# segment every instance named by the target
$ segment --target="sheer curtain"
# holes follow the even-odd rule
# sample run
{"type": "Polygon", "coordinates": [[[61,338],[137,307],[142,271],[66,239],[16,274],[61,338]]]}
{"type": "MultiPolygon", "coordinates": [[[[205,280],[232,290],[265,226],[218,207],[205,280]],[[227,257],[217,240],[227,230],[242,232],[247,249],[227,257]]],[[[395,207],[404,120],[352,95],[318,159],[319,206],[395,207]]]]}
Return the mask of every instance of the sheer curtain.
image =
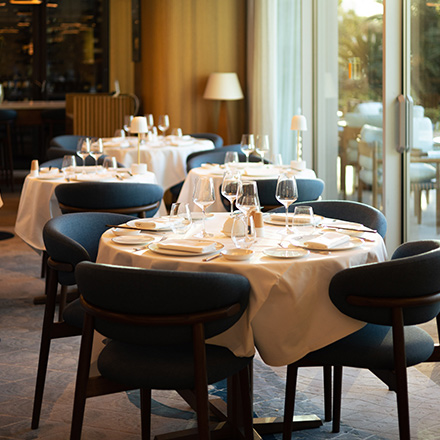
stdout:
{"type": "Polygon", "coordinates": [[[248,0],[248,91],[250,132],[257,134],[269,134],[273,159],[278,154],[282,155],[284,163],[289,163],[296,155],[296,134],[289,129],[292,116],[301,112],[301,0],[248,0]]]}

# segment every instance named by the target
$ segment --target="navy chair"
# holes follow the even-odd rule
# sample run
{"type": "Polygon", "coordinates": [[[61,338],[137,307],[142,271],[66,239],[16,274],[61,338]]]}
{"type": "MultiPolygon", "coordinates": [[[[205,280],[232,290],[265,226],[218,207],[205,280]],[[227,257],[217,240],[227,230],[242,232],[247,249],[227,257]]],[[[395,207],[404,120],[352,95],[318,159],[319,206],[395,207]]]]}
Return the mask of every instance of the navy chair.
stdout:
{"type": "MultiPolygon", "coordinates": [[[[277,179],[260,179],[256,181],[260,203],[263,211],[269,211],[277,209],[280,207],[284,210],[286,209],[278,202],[275,195],[276,193],[277,179]]],[[[298,199],[294,204],[299,204],[300,202],[317,200],[321,195],[324,189],[324,181],[320,179],[297,179],[298,199]]],[[[226,198],[222,196],[222,202],[225,208],[228,210],[230,209],[230,203],[226,198]]]]}
{"type": "Polygon", "coordinates": [[[73,184],[66,183],[58,185],[55,189],[55,194],[59,204],[60,208],[63,213],[81,212],[110,212],[128,214],[136,214],[140,217],[153,217],[158,210],[163,196],[163,190],[158,184],[138,183],[126,182],[122,183],[116,182],[82,182],[73,184]]]}
{"type": "Polygon", "coordinates": [[[54,137],[50,140],[49,147],[46,153],[47,160],[57,159],[55,158],[63,157],[66,155],[76,154],[77,146],[79,140],[86,137],[81,135],[62,135],[54,137]]]}
{"type": "MultiPolygon", "coordinates": [[[[40,164],[40,167],[47,167],[49,168],[54,167],[61,169],[62,166],[63,156],[46,161],[40,164]]],[[[81,158],[74,153],[76,152],[72,152],[66,155],[74,155],[76,159],[77,163],[78,166],[82,166],[82,158],[81,158]]],[[[103,165],[104,159],[109,156],[107,155],[103,155],[98,158],[98,165],[103,165]]],[[[118,162],[117,164],[118,168],[125,168],[124,165],[118,162]]],[[[88,163],[87,158],[86,161],[88,163]]],[[[89,164],[87,165],[91,165],[93,164],[89,164]]]]}
{"type": "MultiPolygon", "coordinates": [[[[312,207],[315,214],[330,218],[333,218],[346,221],[360,223],[372,229],[376,230],[383,237],[385,237],[387,226],[387,222],[385,217],[381,211],[369,205],[358,202],[345,200],[318,200],[314,201],[310,201],[295,203],[289,207],[289,212],[293,212],[296,205],[306,205],[312,207]]],[[[285,212],[285,207],[280,207],[269,212],[285,212]]]]}
{"type": "Polygon", "coordinates": [[[67,298],[67,287],[77,285],[74,271],[77,264],[82,261],[96,261],[100,237],[108,229],[107,224],[123,224],[135,217],[125,215],[108,213],[78,213],[56,217],[48,221],[43,230],[43,238],[48,257],[45,290],[46,298],[42,329],[41,341],[31,425],[32,429],[37,429],[39,424],[51,342],[54,339],[80,335],[83,323],[84,313],[80,306],[79,299],[74,300],[66,306],[67,298]],[[59,305],[59,319],[55,322],[55,314],[57,301],[59,305]],[[58,285],[61,285],[61,293],[57,295],[58,285]]]}
{"type": "Polygon", "coordinates": [[[440,310],[440,241],[426,240],[406,243],[396,250],[390,261],[359,266],[340,271],[332,278],[329,288],[329,295],[332,302],[343,314],[367,323],[362,329],[340,340],[321,349],[308,354],[300,360],[288,366],[286,388],[284,440],[291,439],[291,422],[293,415],[297,373],[299,366],[334,366],[334,401],[333,432],[340,432],[340,413],[343,366],[369,369],[396,391],[400,440],[410,440],[410,432],[407,382],[407,367],[423,362],[429,359],[434,349],[434,343],[430,335],[417,326],[436,317],[440,310]]]}
{"type": "Polygon", "coordinates": [[[249,376],[252,357],[237,357],[227,348],[206,343],[205,339],[215,336],[229,329],[242,315],[248,305],[250,288],[250,282],[240,274],[185,272],[122,267],[85,262],[78,264],[75,273],[81,295],[81,303],[86,312],[81,343],[72,422],[71,440],[80,440],[86,399],[98,393],[135,389],[140,389],[142,438],[150,439],[151,389],[176,390],[194,390],[199,439],[210,439],[209,418],[208,385],[230,377],[235,377],[240,386],[240,394],[243,402],[241,410],[245,421],[245,439],[253,439],[249,376]],[[109,340],[98,357],[98,369],[101,376],[89,377],[92,344],[95,329],[109,340]]]}
{"type": "Polygon", "coordinates": [[[203,139],[207,139],[212,141],[216,149],[219,148],[223,147],[223,143],[224,143],[223,139],[220,135],[213,133],[191,133],[190,136],[196,138],[203,139]]]}

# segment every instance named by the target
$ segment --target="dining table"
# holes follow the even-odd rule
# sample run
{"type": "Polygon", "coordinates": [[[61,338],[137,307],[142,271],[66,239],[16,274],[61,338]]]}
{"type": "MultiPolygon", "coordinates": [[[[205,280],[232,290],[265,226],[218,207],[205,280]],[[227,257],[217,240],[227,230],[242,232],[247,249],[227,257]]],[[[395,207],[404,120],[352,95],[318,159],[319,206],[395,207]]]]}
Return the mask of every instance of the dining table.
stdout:
{"type": "MultiPolygon", "coordinates": [[[[365,323],[346,316],[333,305],[328,294],[328,288],[333,275],[345,268],[387,260],[387,252],[383,239],[379,234],[360,225],[315,216],[315,227],[310,236],[319,238],[329,230],[341,235],[341,231],[348,233],[343,244],[325,249],[313,244],[296,234],[283,235],[284,220],[278,214],[264,213],[263,236],[258,237],[252,245],[249,259],[243,259],[237,252],[227,227],[234,215],[223,212],[211,213],[205,223],[207,233],[212,234],[209,238],[197,238],[202,228],[199,212],[195,212],[192,228],[183,235],[171,232],[173,218],[162,218],[160,222],[148,225],[144,220],[131,222],[108,230],[101,236],[97,258],[97,263],[166,270],[216,272],[241,274],[249,280],[251,287],[249,304],[241,319],[228,330],[206,342],[229,348],[236,356],[252,356],[257,351],[264,362],[272,366],[286,366],[311,352],[334,342],[362,328],[365,323]],[[127,232],[136,233],[127,240],[121,240],[119,235],[125,228],[127,232]]],[[[254,428],[259,434],[281,432],[283,421],[282,417],[263,417],[254,420],[254,428]]],[[[295,429],[317,428],[323,422],[314,414],[294,416],[295,429]]],[[[226,420],[228,412],[217,402],[215,413],[226,420]]],[[[232,387],[231,394],[235,400],[236,395],[232,387]]],[[[189,394],[184,392],[181,397],[187,398],[189,394]]]]}
{"type": "Polygon", "coordinates": [[[215,190],[215,202],[210,206],[211,211],[220,212],[227,211],[221,200],[222,196],[220,190],[224,173],[231,170],[239,172],[243,181],[252,180],[277,179],[281,172],[288,169],[298,179],[317,179],[315,171],[307,168],[303,169],[293,169],[288,165],[284,165],[265,164],[257,162],[241,162],[230,165],[208,163],[196,168],[191,169],[188,174],[181,189],[177,202],[183,204],[188,203],[191,210],[197,209],[193,201],[193,193],[198,179],[202,177],[209,177],[213,179],[215,190]]]}
{"type": "MultiPolygon", "coordinates": [[[[149,171],[144,174],[134,175],[123,169],[107,172],[101,167],[87,166],[84,173],[83,167],[76,167],[70,175],[66,175],[56,168],[41,172],[36,175],[28,174],[25,179],[20,196],[15,226],[15,232],[22,240],[39,253],[45,250],[42,232],[47,221],[62,214],[55,195],[55,189],[59,184],[66,183],[74,184],[83,181],[103,181],[125,183],[123,182],[158,183],[155,174],[149,171]]],[[[167,214],[165,205],[162,201],[159,211],[159,215],[167,214]]]]}
{"type": "Polygon", "coordinates": [[[105,155],[116,157],[117,161],[128,168],[137,163],[139,154],[140,162],[147,164],[147,169],[155,174],[158,182],[164,189],[165,191],[175,185],[185,180],[187,173],[186,159],[192,152],[205,151],[215,149],[212,140],[195,138],[188,135],[183,136],[158,136],[144,137],[139,140],[136,136],[105,138],[102,141],[105,155]],[[138,141],[139,143],[139,152],[138,151],[138,141]]]}

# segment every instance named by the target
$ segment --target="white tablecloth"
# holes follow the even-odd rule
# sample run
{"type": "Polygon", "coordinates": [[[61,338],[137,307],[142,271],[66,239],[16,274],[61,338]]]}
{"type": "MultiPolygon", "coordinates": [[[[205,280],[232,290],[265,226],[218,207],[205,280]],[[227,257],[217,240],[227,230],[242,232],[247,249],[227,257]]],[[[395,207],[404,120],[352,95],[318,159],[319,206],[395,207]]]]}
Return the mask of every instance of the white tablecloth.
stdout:
{"type": "MultiPolygon", "coordinates": [[[[212,177],[214,182],[216,197],[214,204],[208,207],[207,211],[212,212],[224,212],[225,208],[221,200],[220,187],[222,183],[223,175],[226,170],[223,166],[216,165],[212,166],[207,165],[202,167],[191,169],[186,179],[179,195],[178,202],[183,203],[189,203],[192,210],[201,210],[192,202],[195,185],[198,178],[203,177],[212,177]]],[[[242,167],[239,170],[243,172],[242,177],[243,180],[257,180],[278,178],[280,168],[273,165],[267,165],[259,167],[254,164],[247,169],[242,167]]],[[[314,171],[310,169],[294,172],[297,179],[316,179],[316,175],[314,171]]]]}
{"type": "MultiPolygon", "coordinates": [[[[262,252],[264,248],[276,246],[281,227],[265,224],[265,238],[259,238],[252,248],[256,251],[249,261],[230,261],[222,257],[204,263],[202,256],[186,257],[179,257],[160,255],[149,250],[143,251],[133,251],[133,246],[119,245],[112,241],[113,233],[108,230],[101,239],[97,261],[101,263],[169,270],[223,272],[242,274],[248,278],[252,288],[249,306],[244,316],[230,330],[214,338],[210,342],[229,347],[236,355],[245,356],[253,354],[256,346],[266,364],[277,366],[286,365],[300,358],[309,352],[333,342],[361,328],[365,323],[351,319],[339,312],[331,302],[328,295],[328,286],[333,275],[345,268],[361,264],[386,260],[386,249],[382,238],[377,234],[369,234],[376,242],[366,242],[361,246],[351,250],[341,251],[333,251],[329,254],[312,253],[300,259],[278,259],[265,256],[262,252]]],[[[206,221],[207,230],[215,234],[213,239],[222,243],[227,247],[233,247],[232,241],[219,232],[229,214],[219,213],[206,221]]]]}
{"type": "MultiPolygon", "coordinates": [[[[64,178],[60,178],[55,180],[41,180],[36,177],[32,177],[28,175],[25,180],[20,197],[19,204],[15,226],[15,233],[25,242],[37,251],[41,251],[45,250],[42,234],[43,227],[48,220],[61,214],[56,197],[54,192],[57,185],[68,182],[64,178]]],[[[125,181],[130,182],[157,183],[155,175],[150,172],[145,173],[147,174],[135,176],[130,179],[120,181],[115,178],[111,180],[122,183],[123,185],[125,181]]],[[[160,208],[160,213],[165,215],[166,209],[164,203],[162,202],[160,208]]],[[[75,185],[75,182],[70,183],[75,185]]]]}
{"type": "MultiPolygon", "coordinates": [[[[159,140],[142,143],[140,149],[140,161],[147,164],[147,168],[156,175],[157,182],[166,190],[183,181],[187,175],[186,166],[186,159],[192,153],[198,151],[214,149],[214,145],[211,140],[191,138],[180,141],[176,141],[174,145],[166,144],[159,140]]],[[[132,164],[137,163],[137,158],[138,154],[137,145],[138,141],[137,137],[128,137],[124,139],[120,138],[111,138],[103,139],[104,151],[106,155],[112,156],[116,157],[118,162],[122,163],[125,167],[130,168],[132,164]]]]}

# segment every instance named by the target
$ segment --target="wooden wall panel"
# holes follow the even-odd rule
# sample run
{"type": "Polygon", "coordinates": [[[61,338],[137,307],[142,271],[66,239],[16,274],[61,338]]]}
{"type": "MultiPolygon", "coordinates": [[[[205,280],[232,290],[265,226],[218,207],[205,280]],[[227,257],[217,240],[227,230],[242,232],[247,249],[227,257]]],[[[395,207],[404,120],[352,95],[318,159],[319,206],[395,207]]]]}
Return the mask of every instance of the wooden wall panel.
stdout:
{"type": "MultiPolygon", "coordinates": [[[[171,127],[181,127],[185,133],[195,132],[216,132],[219,107],[218,101],[203,100],[203,93],[210,72],[237,72],[244,92],[246,88],[246,0],[142,0],[141,10],[142,44],[141,60],[136,67],[136,93],[142,100],[142,113],[153,113],[157,119],[160,114],[169,113],[171,127]]],[[[246,99],[239,101],[229,101],[228,105],[231,127],[231,143],[240,142],[241,134],[246,131],[247,119],[246,110],[246,99]]]]}

